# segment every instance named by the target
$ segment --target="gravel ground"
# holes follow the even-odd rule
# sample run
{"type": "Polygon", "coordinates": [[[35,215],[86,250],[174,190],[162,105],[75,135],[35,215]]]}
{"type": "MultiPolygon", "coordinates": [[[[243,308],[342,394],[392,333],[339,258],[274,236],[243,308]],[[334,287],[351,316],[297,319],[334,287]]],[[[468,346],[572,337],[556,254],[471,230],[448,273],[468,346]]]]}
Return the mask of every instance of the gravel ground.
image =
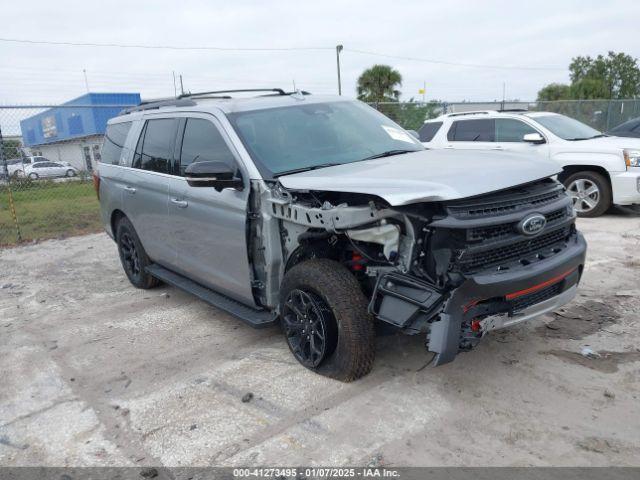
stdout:
{"type": "Polygon", "coordinates": [[[390,336],[378,338],[375,371],[357,383],[343,384],[316,375],[295,364],[277,328],[256,331],[196,299],[169,286],[145,292],[131,288],[120,267],[114,243],[104,233],[0,250],[0,465],[96,466],[155,465],[349,465],[354,466],[483,465],[506,466],[545,465],[571,466],[640,465],[640,217],[620,214],[578,221],[589,242],[588,263],[578,298],[560,312],[515,328],[490,334],[475,351],[459,355],[455,362],[438,368],[421,368],[429,359],[418,337],[390,336]],[[597,353],[597,358],[586,358],[579,353],[586,347],[597,353]]]}

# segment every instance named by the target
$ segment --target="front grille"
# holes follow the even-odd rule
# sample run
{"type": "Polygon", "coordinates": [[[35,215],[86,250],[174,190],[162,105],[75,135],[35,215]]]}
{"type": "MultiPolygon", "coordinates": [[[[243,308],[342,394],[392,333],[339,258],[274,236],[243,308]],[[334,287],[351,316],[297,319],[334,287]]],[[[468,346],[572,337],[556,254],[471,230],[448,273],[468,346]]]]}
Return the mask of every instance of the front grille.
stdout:
{"type": "MultiPolygon", "coordinates": [[[[467,230],[467,239],[472,242],[476,242],[494,240],[505,238],[516,233],[518,222],[508,223],[474,228],[467,230]]],[[[552,225],[557,222],[564,219],[568,216],[568,211],[566,208],[562,208],[549,213],[545,215],[547,221],[547,225],[552,225]]]]}
{"type": "Polygon", "coordinates": [[[563,194],[562,187],[554,185],[550,190],[548,184],[543,183],[526,188],[522,188],[517,191],[507,192],[496,199],[495,194],[492,199],[484,202],[480,198],[472,204],[449,205],[449,210],[455,217],[473,218],[502,215],[528,209],[532,209],[557,201],[563,194]]]}
{"type": "Polygon", "coordinates": [[[467,272],[479,270],[487,267],[519,259],[523,259],[535,253],[539,253],[543,250],[565,241],[569,233],[569,228],[561,228],[556,230],[543,234],[531,239],[523,240],[491,249],[479,251],[474,253],[472,250],[465,250],[459,259],[458,264],[463,272],[467,272]]]}
{"type": "Polygon", "coordinates": [[[532,293],[517,298],[509,302],[512,313],[517,313],[539,303],[559,295],[562,291],[563,282],[561,280],[560,282],[532,293]]]}

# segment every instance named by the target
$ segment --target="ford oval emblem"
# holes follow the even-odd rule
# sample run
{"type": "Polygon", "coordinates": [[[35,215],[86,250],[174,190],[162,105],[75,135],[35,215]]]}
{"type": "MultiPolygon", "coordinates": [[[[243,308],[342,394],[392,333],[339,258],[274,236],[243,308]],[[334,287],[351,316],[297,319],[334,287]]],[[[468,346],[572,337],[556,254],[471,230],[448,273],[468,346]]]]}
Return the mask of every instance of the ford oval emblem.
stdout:
{"type": "Polygon", "coordinates": [[[537,234],[541,232],[544,228],[546,224],[546,219],[544,215],[538,214],[531,214],[526,217],[520,222],[518,226],[520,231],[525,235],[532,236],[537,234]]]}

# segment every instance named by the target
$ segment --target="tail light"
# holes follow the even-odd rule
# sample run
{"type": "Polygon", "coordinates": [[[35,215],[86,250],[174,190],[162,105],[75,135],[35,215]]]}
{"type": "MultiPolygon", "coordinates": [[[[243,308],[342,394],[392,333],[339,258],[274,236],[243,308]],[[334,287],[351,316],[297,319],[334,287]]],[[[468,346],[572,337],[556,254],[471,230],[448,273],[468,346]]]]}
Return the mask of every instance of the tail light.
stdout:
{"type": "Polygon", "coordinates": [[[100,178],[99,173],[96,169],[92,174],[93,184],[98,200],[100,199],[100,178]]]}

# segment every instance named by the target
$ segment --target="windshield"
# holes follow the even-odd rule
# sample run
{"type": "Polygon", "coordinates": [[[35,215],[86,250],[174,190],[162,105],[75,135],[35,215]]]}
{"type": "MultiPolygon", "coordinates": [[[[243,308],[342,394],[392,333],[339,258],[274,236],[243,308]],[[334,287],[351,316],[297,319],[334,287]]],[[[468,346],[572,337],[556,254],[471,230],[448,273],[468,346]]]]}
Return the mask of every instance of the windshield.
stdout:
{"type": "Polygon", "coordinates": [[[269,177],[317,168],[360,161],[368,158],[425,149],[419,141],[385,116],[360,102],[339,101],[328,103],[312,103],[276,108],[239,112],[229,115],[229,119],[263,175],[269,177]]]}
{"type": "Polygon", "coordinates": [[[542,116],[537,116],[532,118],[557,136],[565,140],[583,140],[600,136],[602,136],[601,132],[589,126],[574,119],[561,115],[546,115],[542,116]]]}

